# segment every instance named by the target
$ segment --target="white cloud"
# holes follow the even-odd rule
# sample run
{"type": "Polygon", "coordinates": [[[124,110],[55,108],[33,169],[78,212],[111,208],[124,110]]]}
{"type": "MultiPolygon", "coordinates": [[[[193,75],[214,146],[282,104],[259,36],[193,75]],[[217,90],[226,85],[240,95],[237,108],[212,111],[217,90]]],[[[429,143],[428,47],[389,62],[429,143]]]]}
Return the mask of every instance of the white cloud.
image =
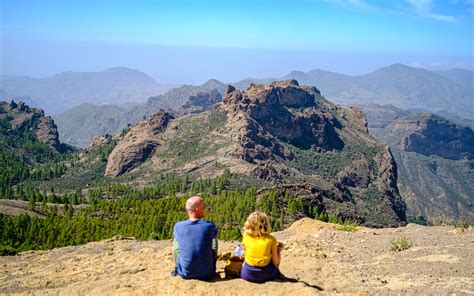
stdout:
{"type": "MultiPolygon", "coordinates": [[[[452,22],[456,21],[456,18],[454,16],[441,14],[436,13],[432,12],[433,1],[431,0],[407,0],[408,3],[415,9],[415,13],[420,16],[430,18],[441,21],[452,22]]],[[[474,0],[468,0],[466,1],[474,2],[474,0]]]]}

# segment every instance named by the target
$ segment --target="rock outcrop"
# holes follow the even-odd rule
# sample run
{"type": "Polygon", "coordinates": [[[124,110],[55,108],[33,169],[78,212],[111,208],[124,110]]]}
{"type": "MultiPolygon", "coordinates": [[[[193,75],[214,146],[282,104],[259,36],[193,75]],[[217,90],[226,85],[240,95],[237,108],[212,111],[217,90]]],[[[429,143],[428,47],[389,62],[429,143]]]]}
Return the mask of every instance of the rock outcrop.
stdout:
{"type": "Polygon", "coordinates": [[[420,115],[403,117],[396,121],[392,132],[401,132],[406,134],[400,141],[399,146],[400,150],[410,152],[416,152],[425,155],[437,155],[444,158],[457,160],[465,158],[472,161],[474,158],[474,133],[470,127],[459,127],[452,123],[436,115],[430,114],[422,114],[420,115]]]}
{"type": "Polygon", "coordinates": [[[108,134],[106,134],[104,135],[98,136],[94,138],[90,145],[90,148],[94,148],[101,147],[108,145],[113,139],[112,135],[108,134]]]}
{"type": "MultiPolygon", "coordinates": [[[[268,85],[258,85],[252,84],[244,91],[238,91],[232,86],[227,87],[223,100],[223,106],[228,112],[228,124],[239,136],[238,156],[256,166],[252,174],[295,196],[307,196],[305,203],[313,208],[316,201],[320,210],[336,213],[347,219],[355,219],[372,226],[383,226],[378,222],[372,221],[367,211],[361,209],[369,207],[391,225],[395,225],[400,221],[406,221],[405,211],[406,207],[398,192],[396,165],[388,148],[375,143],[368,135],[367,122],[364,114],[356,108],[338,108],[322,98],[318,89],[314,87],[299,86],[298,82],[294,80],[272,82],[268,85]],[[284,185],[290,179],[295,177],[293,168],[288,164],[300,158],[284,143],[289,143],[301,151],[312,151],[313,157],[308,162],[314,161],[320,153],[339,153],[345,146],[343,135],[347,136],[346,142],[352,146],[355,139],[364,143],[365,148],[358,149],[375,149],[372,160],[362,153],[359,157],[351,156],[353,160],[328,181],[332,184],[326,189],[322,189],[309,184],[302,186],[297,184],[284,185]],[[384,202],[375,200],[380,197],[384,202]],[[351,208],[350,204],[357,205],[351,208]]],[[[310,162],[302,165],[311,166],[310,162]]]]}
{"type": "Polygon", "coordinates": [[[317,99],[320,95],[319,91],[316,87],[299,86],[297,80],[288,80],[286,81],[277,81],[267,85],[259,85],[251,84],[244,92],[228,89],[223,100],[224,105],[230,110],[247,113],[249,118],[251,118],[257,122],[267,131],[273,135],[303,149],[312,149],[316,151],[325,151],[343,148],[343,143],[334,129],[340,125],[336,118],[332,114],[328,113],[318,104],[317,99]]]}
{"type": "Polygon", "coordinates": [[[180,107],[172,112],[178,115],[183,115],[201,113],[210,110],[212,106],[218,103],[222,100],[222,96],[217,89],[213,89],[208,92],[203,92],[201,91],[194,95],[191,95],[185,104],[180,107]]]}
{"type": "Polygon", "coordinates": [[[43,109],[31,108],[22,101],[18,102],[11,101],[10,103],[4,102],[0,102],[0,119],[5,119],[10,123],[12,130],[23,131],[33,131],[39,140],[52,148],[55,152],[62,153],[69,151],[73,148],[60,142],[57,127],[53,120],[50,116],[45,116],[43,109]]]}
{"type": "Polygon", "coordinates": [[[182,174],[191,172],[199,177],[205,178],[216,176],[216,168],[222,165],[256,183],[264,183],[275,188],[286,188],[294,198],[301,196],[300,187],[310,188],[305,201],[306,206],[314,208],[314,202],[319,201],[318,209],[349,219],[355,219],[367,225],[378,227],[399,225],[405,222],[405,205],[398,193],[396,167],[389,149],[368,136],[365,115],[355,108],[346,109],[336,106],[323,98],[317,88],[299,85],[295,79],[263,85],[252,84],[244,91],[238,91],[232,86],[227,86],[222,101],[208,112],[176,118],[168,127],[170,116],[162,112],[132,128],[116,146],[109,157],[105,175],[118,176],[136,168],[129,176],[135,179],[160,171],[182,174]]]}
{"type": "Polygon", "coordinates": [[[162,110],[147,120],[142,121],[132,128],[116,146],[110,154],[108,158],[105,175],[112,176],[117,176],[129,171],[149,158],[157,147],[159,145],[156,139],[156,136],[165,129],[169,121],[175,117],[162,110]]]}

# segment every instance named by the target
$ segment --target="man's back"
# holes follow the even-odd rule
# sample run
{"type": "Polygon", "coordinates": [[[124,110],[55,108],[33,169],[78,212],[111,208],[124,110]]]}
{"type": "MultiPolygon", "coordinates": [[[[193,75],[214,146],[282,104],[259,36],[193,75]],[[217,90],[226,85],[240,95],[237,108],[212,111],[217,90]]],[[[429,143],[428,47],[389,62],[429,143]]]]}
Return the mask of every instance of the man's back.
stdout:
{"type": "Polygon", "coordinates": [[[212,240],[217,237],[217,229],[214,223],[200,219],[194,221],[190,220],[182,221],[177,223],[174,228],[174,236],[178,243],[180,252],[179,259],[177,266],[177,273],[184,278],[209,279],[215,272],[215,259],[212,250],[212,240]]]}

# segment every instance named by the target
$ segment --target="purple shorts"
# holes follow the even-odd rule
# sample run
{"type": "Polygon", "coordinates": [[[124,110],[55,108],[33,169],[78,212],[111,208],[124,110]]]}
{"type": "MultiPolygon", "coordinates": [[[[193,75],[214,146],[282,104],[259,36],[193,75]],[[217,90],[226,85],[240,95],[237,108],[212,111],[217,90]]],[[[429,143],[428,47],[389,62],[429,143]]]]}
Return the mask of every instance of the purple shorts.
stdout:
{"type": "Polygon", "coordinates": [[[251,282],[260,283],[273,280],[279,277],[280,273],[277,267],[271,262],[267,266],[261,267],[252,266],[245,263],[243,264],[240,275],[242,279],[246,280],[251,282]]]}

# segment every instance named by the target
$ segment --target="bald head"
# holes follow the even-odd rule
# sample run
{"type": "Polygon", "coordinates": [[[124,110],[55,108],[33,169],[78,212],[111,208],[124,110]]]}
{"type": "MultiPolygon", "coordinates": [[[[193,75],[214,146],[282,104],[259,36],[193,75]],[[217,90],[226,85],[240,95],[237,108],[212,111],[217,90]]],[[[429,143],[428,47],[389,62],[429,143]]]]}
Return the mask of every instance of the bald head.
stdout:
{"type": "Polygon", "coordinates": [[[204,217],[205,204],[203,199],[201,197],[197,196],[193,196],[186,201],[186,210],[191,220],[192,219],[200,219],[204,217]]]}

